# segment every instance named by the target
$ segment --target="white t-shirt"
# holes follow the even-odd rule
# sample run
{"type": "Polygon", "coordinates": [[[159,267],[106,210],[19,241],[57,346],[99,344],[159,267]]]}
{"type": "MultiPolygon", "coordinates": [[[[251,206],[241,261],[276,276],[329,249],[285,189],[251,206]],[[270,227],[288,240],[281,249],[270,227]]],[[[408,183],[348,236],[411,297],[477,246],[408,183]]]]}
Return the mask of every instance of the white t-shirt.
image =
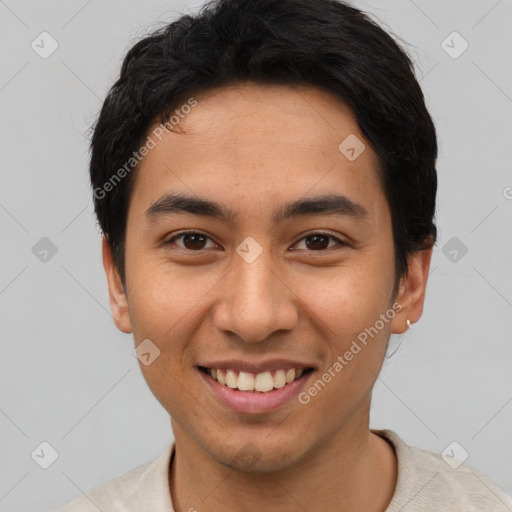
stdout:
{"type": "MultiPolygon", "coordinates": [[[[408,445],[392,430],[370,430],[387,440],[394,448],[398,462],[398,476],[395,491],[391,502],[385,512],[484,512],[512,512],[512,498],[488,479],[464,464],[455,469],[448,465],[439,454],[408,445]]],[[[161,455],[155,460],[142,465],[117,478],[109,480],[82,496],[67,504],[57,512],[148,512],[173,512],[168,480],[168,472],[174,452],[174,443],[169,443],[161,455]]]]}

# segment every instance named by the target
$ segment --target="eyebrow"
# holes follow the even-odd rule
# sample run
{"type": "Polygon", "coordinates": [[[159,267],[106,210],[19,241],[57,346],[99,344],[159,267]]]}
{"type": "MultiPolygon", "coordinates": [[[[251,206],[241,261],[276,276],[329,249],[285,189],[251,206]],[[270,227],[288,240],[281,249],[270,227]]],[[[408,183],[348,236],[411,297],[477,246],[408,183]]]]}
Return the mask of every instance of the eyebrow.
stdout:
{"type": "MultiPolygon", "coordinates": [[[[347,216],[359,220],[364,220],[368,218],[368,212],[365,207],[343,195],[333,194],[328,194],[309,198],[303,198],[280,205],[274,212],[272,218],[273,223],[277,224],[291,218],[302,216],[321,215],[332,215],[347,216]]],[[[173,214],[186,213],[214,218],[230,225],[235,224],[237,216],[232,209],[222,204],[211,201],[204,198],[188,196],[177,193],[169,193],[164,195],[149,207],[143,215],[153,222],[160,218],[173,214]]]]}

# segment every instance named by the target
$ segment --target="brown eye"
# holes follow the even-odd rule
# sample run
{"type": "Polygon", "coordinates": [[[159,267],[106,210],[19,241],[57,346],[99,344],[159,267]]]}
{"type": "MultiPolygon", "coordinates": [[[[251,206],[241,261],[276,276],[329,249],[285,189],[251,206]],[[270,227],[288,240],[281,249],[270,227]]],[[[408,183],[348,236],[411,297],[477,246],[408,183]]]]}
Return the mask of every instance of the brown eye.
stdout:
{"type": "Polygon", "coordinates": [[[306,238],[306,246],[310,249],[316,250],[320,249],[324,249],[328,247],[329,243],[329,237],[325,235],[313,235],[306,238]]]}
{"type": "Polygon", "coordinates": [[[314,234],[310,234],[302,239],[297,243],[301,243],[304,239],[305,243],[305,248],[311,251],[320,251],[333,247],[330,244],[330,239],[335,241],[342,246],[346,245],[341,240],[336,237],[329,235],[325,233],[316,233],[314,234]]]}
{"type": "Polygon", "coordinates": [[[196,232],[184,232],[173,237],[164,243],[167,245],[173,244],[177,240],[182,239],[182,245],[176,244],[180,247],[187,250],[194,251],[199,251],[206,248],[205,246],[210,238],[202,233],[196,232]]]}
{"type": "Polygon", "coordinates": [[[206,238],[205,236],[198,234],[187,234],[183,236],[183,243],[185,248],[193,250],[196,249],[203,249],[205,244],[206,238]]]}

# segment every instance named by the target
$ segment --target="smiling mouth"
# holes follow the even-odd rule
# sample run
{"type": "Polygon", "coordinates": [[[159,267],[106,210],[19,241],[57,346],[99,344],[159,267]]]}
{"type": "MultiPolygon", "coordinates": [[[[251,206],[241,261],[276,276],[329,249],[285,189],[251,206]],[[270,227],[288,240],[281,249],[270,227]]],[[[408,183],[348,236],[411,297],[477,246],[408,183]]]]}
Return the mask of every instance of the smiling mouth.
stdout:
{"type": "Polygon", "coordinates": [[[199,366],[198,369],[218,382],[221,386],[225,386],[234,390],[252,393],[267,393],[276,389],[282,388],[306,375],[313,371],[313,368],[281,369],[256,373],[245,372],[232,369],[224,369],[210,368],[199,366]]]}

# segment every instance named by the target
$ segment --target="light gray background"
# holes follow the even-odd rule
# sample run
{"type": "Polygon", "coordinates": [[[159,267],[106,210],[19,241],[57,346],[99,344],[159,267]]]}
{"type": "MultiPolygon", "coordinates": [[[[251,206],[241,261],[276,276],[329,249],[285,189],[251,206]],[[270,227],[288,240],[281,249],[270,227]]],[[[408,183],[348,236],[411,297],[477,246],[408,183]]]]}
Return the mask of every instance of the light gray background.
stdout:
{"type": "MultiPolygon", "coordinates": [[[[95,0],[0,0],[0,137],[1,159],[0,215],[1,237],[0,294],[2,355],[0,359],[0,510],[51,510],[92,487],[156,457],[172,438],[168,416],[147,388],[133,353],[133,338],[118,331],[112,322],[88,180],[88,130],[119,70],[122,57],[138,37],[185,12],[194,11],[201,2],[158,0],[103,1],[95,0]],[[58,451],[58,459],[47,469],[40,469],[30,454],[44,440],[58,451]],[[48,59],[42,59],[30,46],[42,31],[48,31],[60,46],[48,59]],[[58,253],[44,264],[31,251],[40,238],[47,237],[57,246],[58,253]]],[[[510,66],[512,1],[373,0],[354,4],[372,13],[408,44],[439,135],[438,245],[434,254],[423,319],[399,339],[393,338],[392,350],[402,340],[401,349],[384,368],[374,392],[372,428],[392,428],[408,442],[440,453],[454,439],[469,452],[468,463],[512,494],[512,346],[510,333],[512,313],[512,199],[511,150],[512,74],[510,66]],[[453,30],[459,32],[470,46],[457,60],[450,57],[440,45],[453,30]],[[468,247],[468,252],[454,263],[441,250],[455,236],[468,247]]]]}

